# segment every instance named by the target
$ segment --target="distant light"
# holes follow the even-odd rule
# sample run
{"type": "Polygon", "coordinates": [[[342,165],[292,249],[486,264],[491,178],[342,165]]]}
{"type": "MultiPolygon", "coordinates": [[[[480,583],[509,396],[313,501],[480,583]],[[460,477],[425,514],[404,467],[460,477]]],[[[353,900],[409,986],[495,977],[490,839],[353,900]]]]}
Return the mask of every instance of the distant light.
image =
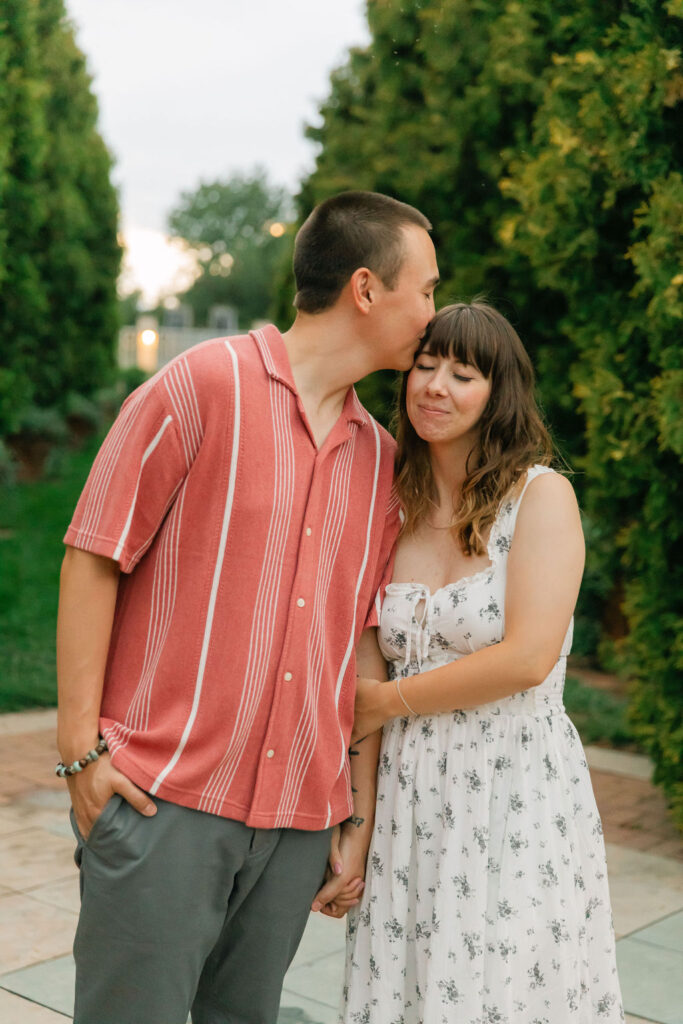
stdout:
{"type": "Polygon", "coordinates": [[[276,238],[282,237],[286,231],[285,225],[279,222],[273,222],[270,226],[269,231],[271,235],[276,238]]]}
{"type": "Polygon", "coordinates": [[[158,339],[157,332],[152,329],[146,329],[141,332],[140,339],[143,345],[148,346],[152,346],[156,344],[158,339]]]}

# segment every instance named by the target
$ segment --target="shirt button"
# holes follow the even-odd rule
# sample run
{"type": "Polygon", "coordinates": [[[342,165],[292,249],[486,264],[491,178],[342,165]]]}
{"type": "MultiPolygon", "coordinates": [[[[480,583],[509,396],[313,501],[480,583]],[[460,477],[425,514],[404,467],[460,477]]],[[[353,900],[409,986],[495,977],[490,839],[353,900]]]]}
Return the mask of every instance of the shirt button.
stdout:
{"type": "Polygon", "coordinates": [[[308,527],[306,529],[306,534],[307,536],[311,536],[312,532],[312,528],[308,527]]]}
{"type": "Polygon", "coordinates": [[[305,606],[305,601],[302,597],[297,600],[297,606],[301,608],[305,606]]]}
{"type": "Polygon", "coordinates": [[[289,681],[293,678],[291,672],[285,672],[284,677],[285,681],[289,681]]]}
{"type": "Polygon", "coordinates": [[[274,749],[269,749],[266,754],[267,758],[271,759],[270,758],[274,757],[275,752],[274,749]]]}

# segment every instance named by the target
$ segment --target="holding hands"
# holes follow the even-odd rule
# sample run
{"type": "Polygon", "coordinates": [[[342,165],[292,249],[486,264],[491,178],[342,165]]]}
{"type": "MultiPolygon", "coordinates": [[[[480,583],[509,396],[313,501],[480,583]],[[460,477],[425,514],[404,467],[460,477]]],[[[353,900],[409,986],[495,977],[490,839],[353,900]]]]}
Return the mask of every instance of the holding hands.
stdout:
{"type": "Polygon", "coordinates": [[[317,894],[312,905],[312,910],[321,912],[327,916],[342,918],[351,907],[359,903],[365,885],[364,881],[369,835],[351,822],[344,822],[334,828],[331,844],[330,855],[324,885],[317,894]]]}

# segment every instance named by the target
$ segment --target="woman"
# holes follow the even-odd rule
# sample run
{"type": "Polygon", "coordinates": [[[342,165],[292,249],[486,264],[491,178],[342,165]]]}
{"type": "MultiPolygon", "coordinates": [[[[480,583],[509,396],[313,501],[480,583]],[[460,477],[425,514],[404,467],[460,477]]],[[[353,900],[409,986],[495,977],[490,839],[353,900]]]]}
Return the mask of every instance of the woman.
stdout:
{"type": "MultiPolygon", "coordinates": [[[[571,645],[573,612],[583,568],[584,546],[577,503],[568,480],[551,469],[552,446],[534,402],[531,363],[514,329],[493,307],[479,302],[445,307],[432,320],[401,393],[398,428],[397,484],[405,515],[391,584],[384,593],[378,632],[381,651],[389,667],[389,681],[359,680],[355,737],[384,728],[379,764],[376,817],[362,902],[350,912],[342,1020],[346,1024],[583,1024],[622,1021],[601,827],[581,743],[561,704],[566,660],[571,645]]],[[[355,887],[335,901],[340,910],[354,903],[355,887]]]]}

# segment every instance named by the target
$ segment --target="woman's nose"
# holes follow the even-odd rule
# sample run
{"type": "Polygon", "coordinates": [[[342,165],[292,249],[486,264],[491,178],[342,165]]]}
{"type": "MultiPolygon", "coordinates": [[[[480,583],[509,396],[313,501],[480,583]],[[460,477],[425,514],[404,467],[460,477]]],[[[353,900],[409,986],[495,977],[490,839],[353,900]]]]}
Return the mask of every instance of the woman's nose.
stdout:
{"type": "Polygon", "coordinates": [[[427,384],[427,387],[430,392],[437,393],[444,393],[446,385],[446,377],[445,372],[441,367],[431,376],[427,384]]]}

